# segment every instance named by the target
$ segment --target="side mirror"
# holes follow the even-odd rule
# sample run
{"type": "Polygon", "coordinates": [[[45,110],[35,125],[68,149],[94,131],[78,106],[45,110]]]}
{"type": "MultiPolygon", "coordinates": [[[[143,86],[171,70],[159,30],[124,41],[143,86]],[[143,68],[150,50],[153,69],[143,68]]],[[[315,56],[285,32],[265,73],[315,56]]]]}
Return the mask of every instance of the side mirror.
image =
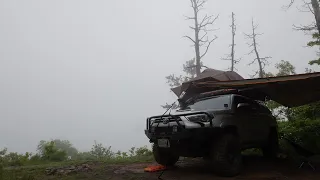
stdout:
{"type": "Polygon", "coordinates": [[[239,103],[237,106],[237,108],[242,108],[249,107],[251,105],[247,103],[239,103]]]}

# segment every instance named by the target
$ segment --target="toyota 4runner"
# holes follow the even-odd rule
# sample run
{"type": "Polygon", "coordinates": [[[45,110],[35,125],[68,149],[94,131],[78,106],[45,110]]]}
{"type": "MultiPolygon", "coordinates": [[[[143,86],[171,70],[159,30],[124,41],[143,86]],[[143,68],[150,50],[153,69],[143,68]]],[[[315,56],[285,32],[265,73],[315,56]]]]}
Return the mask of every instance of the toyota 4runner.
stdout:
{"type": "Polygon", "coordinates": [[[240,95],[234,94],[224,94],[220,95],[206,96],[199,98],[194,98],[187,103],[180,104],[179,108],[173,112],[165,115],[155,116],[147,118],[147,123],[145,133],[153,145],[153,152],[155,160],[162,165],[169,166],[173,165],[178,161],[179,157],[202,157],[210,162],[210,166],[216,174],[223,176],[233,176],[237,175],[241,172],[242,162],[241,151],[250,148],[261,148],[264,155],[268,157],[274,157],[278,150],[278,140],[277,123],[275,118],[267,107],[256,101],[240,95]]]}

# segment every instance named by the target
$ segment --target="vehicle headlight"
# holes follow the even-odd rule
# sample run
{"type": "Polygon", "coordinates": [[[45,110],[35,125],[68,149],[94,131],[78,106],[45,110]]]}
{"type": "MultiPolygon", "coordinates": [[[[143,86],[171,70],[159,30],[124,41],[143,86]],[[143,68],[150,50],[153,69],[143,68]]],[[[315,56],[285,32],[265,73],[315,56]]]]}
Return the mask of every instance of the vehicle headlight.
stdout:
{"type": "Polygon", "coordinates": [[[192,122],[209,122],[210,120],[210,118],[206,115],[189,115],[191,116],[186,116],[187,119],[192,122]]]}

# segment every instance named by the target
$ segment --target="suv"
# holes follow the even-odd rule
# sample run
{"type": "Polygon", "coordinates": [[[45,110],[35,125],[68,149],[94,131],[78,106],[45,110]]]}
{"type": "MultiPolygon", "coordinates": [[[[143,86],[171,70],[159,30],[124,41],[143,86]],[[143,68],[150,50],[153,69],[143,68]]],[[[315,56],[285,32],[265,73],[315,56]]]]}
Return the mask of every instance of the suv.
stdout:
{"type": "Polygon", "coordinates": [[[145,133],[153,145],[153,152],[155,160],[161,165],[170,166],[174,165],[180,157],[202,157],[210,161],[210,166],[218,175],[225,176],[234,176],[240,173],[242,165],[241,151],[250,148],[261,148],[265,157],[275,157],[278,150],[278,140],[277,123],[275,118],[267,107],[256,101],[237,94],[223,94],[221,95],[205,96],[194,98],[190,101],[181,105],[175,112],[168,115],[155,116],[148,118],[145,133]]]}

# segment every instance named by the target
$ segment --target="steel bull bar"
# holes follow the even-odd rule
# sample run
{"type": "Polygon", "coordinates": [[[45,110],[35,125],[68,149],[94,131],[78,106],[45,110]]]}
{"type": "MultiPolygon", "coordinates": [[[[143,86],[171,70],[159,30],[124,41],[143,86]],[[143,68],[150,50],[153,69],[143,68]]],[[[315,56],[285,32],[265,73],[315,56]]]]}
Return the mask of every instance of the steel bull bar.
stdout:
{"type": "Polygon", "coordinates": [[[209,117],[210,121],[210,127],[213,127],[212,118],[213,120],[214,116],[206,112],[191,112],[193,113],[188,113],[176,115],[164,115],[154,116],[147,118],[146,123],[147,126],[146,129],[149,133],[150,131],[151,126],[154,123],[158,123],[158,125],[162,122],[164,122],[165,118],[168,119],[168,117],[170,122],[170,119],[174,119],[174,120],[178,125],[179,127],[183,127],[182,126],[179,121],[180,117],[182,116],[199,115],[205,115],[209,117]],[[154,122],[157,121],[154,119],[158,119],[162,120],[158,122],[154,122]],[[155,121],[151,124],[151,121],[153,120],[155,121]]]}

